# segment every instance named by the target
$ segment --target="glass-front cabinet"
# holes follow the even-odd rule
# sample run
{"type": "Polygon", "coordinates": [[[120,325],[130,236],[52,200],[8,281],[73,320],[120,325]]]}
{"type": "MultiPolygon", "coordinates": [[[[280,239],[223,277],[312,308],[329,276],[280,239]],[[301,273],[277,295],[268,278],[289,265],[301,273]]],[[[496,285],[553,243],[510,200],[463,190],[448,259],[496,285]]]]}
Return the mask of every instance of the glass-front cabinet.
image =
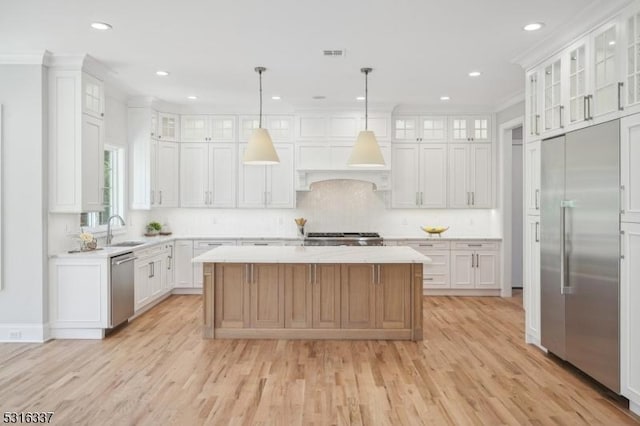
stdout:
{"type": "Polygon", "coordinates": [[[586,40],[581,40],[569,49],[569,56],[568,60],[569,66],[569,86],[568,119],[570,124],[588,120],[586,105],[587,99],[588,76],[587,67],[588,60],[587,55],[587,44],[586,40]]]}
{"type": "Polygon", "coordinates": [[[611,113],[615,113],[622,108],[622,93],[623,83],[620,79],[621,75],[620,71],[619,36],[620,28],[617,20],[603,26],[592,33],[592,42],[593,52],[592,59],[593,81],[593,92],[591,100],[587,102],[587,114],[590,119],[604,116],[611,113]]]}
{"type": "Polygon", "coordinates": [[[543,76],[544,86],[543,94],[544,130],[546,132],[558,129],[564,127],[564,109],[562,95],[563,86],[561,77],[562,73],[562,57],[554,59],[544,66],[543,76]]]}
{"type": "Polygon", "coordinates": [[[527,72],[526,83],[526,124],[525,122],[526,133],[529,139],[536,139],[540,134],[539,122],[540,118],[539,86],[538,82],[539,76],[539,69],[535,69],[527,72]]]}

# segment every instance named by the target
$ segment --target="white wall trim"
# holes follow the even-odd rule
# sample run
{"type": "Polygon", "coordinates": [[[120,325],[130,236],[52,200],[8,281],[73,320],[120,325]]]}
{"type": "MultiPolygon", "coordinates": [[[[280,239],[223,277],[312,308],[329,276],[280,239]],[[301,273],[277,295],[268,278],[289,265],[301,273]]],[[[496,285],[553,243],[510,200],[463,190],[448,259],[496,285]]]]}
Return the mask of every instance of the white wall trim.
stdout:
{"type": "Polygon", "coordinates": [[[103,329],[72,328],[52,328],[51,331],[51,338],[56,339],[103,339],[105,336],[105,330],[103,329]]]}
{"type": "Polygon", "coordinates": [[[511,96],[506,98],[505,98],[496,106],[495,111],[497,113],[507,109],[525,100],[525,91],[521,91],[511,96]]]}
{"type": "Polygon", "coordinates": [[[30,342],[41,343],[51,339],[50,330],[48,324],[16,324],[7,323],[3,324],[0,324],[0,343],[4,342],[9,343],[21,343],[30,342]]]}
{"type": "Polygon", "coordinates": [[[511,137],[506,137],[506,132],[518,127],[524,126],[524,116],[521,116],[501,124],[498,130],[498,164],[499,185],[498,204],[502,214],[501,222],[502,224],[502,233],[503,238],[501,259],[502,265],[502,282],[501,297],[512,297],[511,268],[512,255],[511,250],[511,239],[512,235],[511,228],[512,224],[511,211],[512,204],[511,195],[512,188],[511,183],[512,160],[511,155],[512,151],[511,141],[511,137]]]}
{"type": "Polygon", "coordinates": [[[44,51],[22,53],[10,54],[0,54],[0,64],[5,65],[45,65],[51,55],[49,51],[44,50],[44,51]]]}

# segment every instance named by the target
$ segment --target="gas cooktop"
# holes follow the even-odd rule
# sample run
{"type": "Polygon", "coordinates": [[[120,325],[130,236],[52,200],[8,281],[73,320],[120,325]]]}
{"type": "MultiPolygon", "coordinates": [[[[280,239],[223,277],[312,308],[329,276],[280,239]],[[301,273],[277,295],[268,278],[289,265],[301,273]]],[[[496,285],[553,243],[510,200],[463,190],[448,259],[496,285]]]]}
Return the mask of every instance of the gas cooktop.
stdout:
{"type": "Polygon", "coordinates": [[[340,246],[338,245],[369,246],[378,246],[383,245],[383,240],[379,233],[371,232],[313,232],[307,234],[304,240],[304,244],[309,246],[329,245],[340,246]]]}

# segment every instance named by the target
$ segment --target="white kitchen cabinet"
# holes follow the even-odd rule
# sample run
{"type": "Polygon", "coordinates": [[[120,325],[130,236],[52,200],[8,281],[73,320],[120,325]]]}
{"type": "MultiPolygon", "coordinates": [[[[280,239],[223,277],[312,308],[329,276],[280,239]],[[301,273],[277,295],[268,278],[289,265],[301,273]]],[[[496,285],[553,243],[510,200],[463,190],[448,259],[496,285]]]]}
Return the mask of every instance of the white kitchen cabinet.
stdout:
{"type": "Polygon", "coordinates": [[[490,242],[457,242],[453,243],[451,253],[451,272],[450,276],[452,289],[477,289],[494,290],[500,288],[500,259],[499,244],[490,242]]]}
{"type": "Polygon", "coordinates": [[[167,282],[168,259],[171,254],[171,250],[168,244],[161,244],[156,245],[138,250],[134,251],[136,258],[135,262],[134,285],[134,304],[136,313],[139,313],[142,309],[147,308],[155,301],[168,292],[170,288],[167,282]]]}
{"type": "Polygon", "coordinates": [[[584,126],[588,119],[588,110],[587,103],[589,100],[589,90],[591,86],[591,69],[589,66],[590,45],[588,37],[584,37],[576,42],[567,49],[568,59],[568,78],[567,83],[569,88],[568,92],[567,115],[568,124],[571,129],[584,126]]]}
{"type": "Polygon", "coordinates": [[[317,141],[326,139],[327,135],[327,119],[325,115],[313,114],[301,114],[296,117],[296,140],[304,140],[317,141]]]}
{"type": "Polygon", "coordinates": [[[181,156],[180,154],[181,165],[180,169],[181,207],[202,207],[227,208],[236,206],[236,175],[235,170],[237,149],[235,144],[229,143],[180,143],[181,156]]]}
{"type": "MultiPolygon", "coordinates": [[[[153,155],[154,150],[152,147],[152,174],[151,182],[152,186],[151,192],[152,196],[151,202],[152,206],[161,207],[178,207],[179,203],[179,148],[177,143],[172,142],[158,141],[155,150],[155,155],[153,155]]],[[[152,146],[154,145],[154,141],[152,141],[152,146]]]]}
{"type": "MultiPolygon", "coordinates": [[[[150,114],[148,118],[146,116],[145,119],[149,120],[149,136],[154,139],[157,139],[158,129],[158,112],[154,110],[147,110],[149,114],[150,114]]],[[[141,126],[141,129],[144,130],[144,126],[141,126]]]]}
{"type": "Polygon", "coordinates": [[[327,117],[327,138],[336,140],[345,139],[354,141],[357,137],[359,128],[359,118],[357,115],[345,114],[329,114],[327,117]]]}
{"type": "MultiPolygon", "coordinates": [[[[348,166],[348,160],[353,149],[353,141],[341,141],[327,140],[329,141],[312,142],[304,141],[295,143],[296,170],[354,170],[354,168],[348,166]]],[[[391,144],[388,142],[379,142],[379,146],[385,162],[385,167],[375,170],[388,170],[391,163],[391,144]]]]}
{"type": "Polygon", "coordinates": [[[630,400],[630,407],[635,413],[640,413],[640,365],[638,361],[640,357],[640,313],[638,306],[640,306],[640,259],[640,224],[623,223],[621,241],[621,282],[620,295],[621,319],[620,324],[621,348],[621,393],[630,400]]]}
{"type": "MultiPolygon", "coordinates": [[[[235,240],[195,240],[193,243],[193,256],[194,258],[220,246],[232,246],[236,245],[235,240]]],[[[203,287],[203,263],[192,263],[193,273],[192,272],[193,279],[193,287],[199,289],[203,287]]]]}
{"type": "Polygon", "coordinates": [[[449,140],[453,142],[460,142],[464,141],[469,142],[491,142],[491,118],[488,116],[453,116],[448,118],[449,124],[449,140]]]}
{"type": "Polygon", "coordinates": [[[622,30],[619,20],[617,18],[591,32],[591,43],[593,51],[591,57],[591,68],[593,72],[591,101],[588,105],[590,118],[596,119],[600,122],[616,118],[622,106],[622,92],[623,86],[621,68],[621,47],[623,43],[621,38],[622,30]]]}
{"type": "Polygon", "coordinates": [[[540,216],[526,216],[524,243],[523,288],[524,293],[523,302],[525,312],[526,338],[528,342],[539,344],[541,336],[540,333],[540,296],[541,292],[540,279],[540,216]]]}
{"type": "Polygon", "coordinates": [[[490,208],[492,204],[492,151],[491,144],[475,144],[463,143],[461,144],[449,144],[449,153],[448,157],[449,165],[448,171],[449,175],[448,183],[449,191],[449,208],[490,208]]]}
{"type": "Polygon", "coordinates": [[[621,220],[624,222],[631,222],[640,223],[640,118],[640,114],[636,114],[631,116],[625,117],[621,120],[621,150],[620,154],[621,166],[621,220]]]}
{"type": "Polygon", "coordinates": [[[174,263],[175,281],[174,288],[193,288],[193,266],[191,262],[194,256],[193,249],[193,240],[175,240],[175,247],[174,263]]]}
{"type": "Polygon", "coordinates": [[[104,118],[105,104],[105,99],[104,82],[101,80],[87,73],[83,73],[82,78],[82,112],[90,116],[100,119],[104,118]]]}
{"type": "Polygon", "coordinates": [[[367,126],[369,130],[373,131],[378,141],[390,141],[391,137],[391,121],[389,116],[368,115],[368,120],[365,120],[365,116],[361,115],[359,118],[359,123],[358,132],[365,129],[365,121],[369,122],[367,126]]]}
{"type": "Polygon", "coordinates": [[[540,215],[540,198],[541,176],[541,141],[539,140],[525,144],[525,157],[524,161],[525,185],[525,206],[526,214],[531,215],[540,215]]]}
{"type": "Polygon", "coordinates": [[[526,103],[525,107],[526,111],[525,132],[527,136],[527,140],[537,139],[540,135],[541,104],[540,99],[540,80],[541,70],[537,68],[527,72],[525,92],[526,90],[526,103]]]}
{"type": "Polygon", "coordinates": [[[235,138],[236,118],[233,116],[217,115],[184,115],[180,117],[181,126],[180,139],[183,142],[234,142],[235,138]]]}
{"type": "Polygon", "coordinates": [[[624,107],[627,114],[640,112],[640,57],[637,52],[640,52],[640,10],[637,5],[633,5],[623,16],[623,23],[625,27],[624,42],[622,50],[623,54],[622,72],[624,87],[624,107]]]}
{"type": "MultiPolygon", "coordinates": [[[[49,127],[49,210],[55,213],[76,213],[101,211],[103,209],[104,149],[105,128],[103,118],[94,112],[101,108],[102,100],[96,100],[97,104],[88,105],[83,89],[94,79],[80,70],[59,69],[52,67],[48,73],[49,127]],[[88,108],[92,108],[92,114],[84,113],[88,108]]],[[[101,88],[96,96],[101,96],[101,88]]]]}
{"type": "Polygon", "coordinates": [[[450,288],[450,243],[447,241],[420,241],[418,242],[409,242],[404,244],[423,254],[431,259],[430,263],[424,264],[423,269],[423,289],[446,289],[450,288]]]}
{"type": "Polygon", "coordinates": [[[279,164],[266,166],[246,165],[241,161],[247,144],[241,144],[240,149],[239,161],[238,202],[238,207],[245,208],[295,208],[293,145],[288,144],[274,144],[280,160],[279,164]]]}
{"type": "Polygon", "coordinates": [[[257,240],[252,240],[248,239],[250,240],[241,240],[239,241],[239,245],[244,246],[282,246],[286,245],[284,240],[265,240],[261,239],[257,240]]]}
{"type": "Polygon", "coordinates": [[[164,267],[165,271],[165,291],[171,291],[175,285],[175,258],[174,260],[175,252],[175,245],[174,241],[169,243],[165,244],[165,263],[164,267]]]}
{"type": "MultiPolygon", "coordinates": [[[[289,142],[293,140],[294,130],[293,116],[279,115],[268,115],[264,117],[265,122],[265,126],[268,130],[274,142],[289,142]]],[[[241,140],[241,142],[245,142],[245,140],[241,140]]]]}
{"type": "MultiPolygon", "coordinates": [[[[259,116],[241,116],[239,119],[239,143],[248,143],[249,140],[254,130],[258,128],[260,123],[259,116]]],[[[267,123],[263,123],[263,126],[267,123]]]]}
{"type": "Polygon", "coordinates": [[[563,76],[566,71],[562,68],[566,66],[563,62],[564,55],[558,55],[547,62],[542,68],[542,78],[543,82],[542,95],[542,121],[543,135],[564,127],[566,118],[564,108],[564,81],[563,76]]]}
{"type": "Polygon", "coordinates": [[[447,208],[447,144],[413,144],[395,144],[392,148],[392,207],[397,208],[447,208]]]}
{"type": "Polygon", "coordinates": [[[158,115],[158,140],[178,142],[179,140],[179,125],[180,119],[179,115],[175,114],[159,112],[158,115]]]}
{"type": "Polygon", "coordinates": [[[448,138],[448,120],[446,116],[398,116],[393,119],[394,126],[393,135],[394,142],[429,142],[438,143],[447,142],[448,138]]]}

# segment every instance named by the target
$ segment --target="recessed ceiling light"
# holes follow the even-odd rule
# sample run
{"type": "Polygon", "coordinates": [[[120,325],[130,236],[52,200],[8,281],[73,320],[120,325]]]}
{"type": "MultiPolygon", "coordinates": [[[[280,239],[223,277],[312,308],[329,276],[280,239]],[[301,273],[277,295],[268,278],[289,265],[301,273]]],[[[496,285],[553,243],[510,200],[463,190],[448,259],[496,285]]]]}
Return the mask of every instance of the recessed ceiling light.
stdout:
{"type": "Polygon", "coordinates": [[[450,97],[448,96],[441,96],[440,99],[442,101],[446,101],[450,100],[450,97]]]}
{"type": "Polygon", "coordinates": [[[193,95],[189,95],[191,96],[187,96],[187,99],[192,100],[196,100],[198,99],[197,96],[193,95]]]}
{"type": "Polygon", "coordinates": [[[359,101],[364,101],[365,99],[365,97],[363,96],[360,96],[356,97],[356,100],[359,101]]]}
{"type": "Polygon", "coordinates": [[[611,47],[612,46],[616,44],[616,43],[617,42],[613,40],[608,43],[611,47]]]}
{"type": "Polygon", "coordinates": [[[470,71],[468,75],[471,77],[477,77],[481,75],[481,72],[477,71],[472,71],[471,73],[470,71]]]}
{"type": "Polygon", "coordinates": [[[525,25],[523,28],[526,31],[535,31],[539,30],[544,27],[544,23],[536,22],[525,25]]]}
{"type": "Polygon", "coordinates": [[[160,70],[155,73],[159,76],[168,76],[169,74],[169,72],[160,70]]]}
{"type": "Polygon", "coordinates": [[[315,95],[317,96],[313,96],[312,99],[317,100],[322,100],[326,99],[326,96],[320,95],[315,95]]]}
{"type": "Polygon", "coordinates": [[[277,96],[272,96],[272,100],[281,100],[281,97],[276,95],[277,96]]]}
{"type": "Polygon", "coordinates": [[[110,24],[101,22],[93,22],[92,24],[91,22],[91,27],[97,30],[99,30],[103,31],[112,29],[112,27],[110,24]]]}

